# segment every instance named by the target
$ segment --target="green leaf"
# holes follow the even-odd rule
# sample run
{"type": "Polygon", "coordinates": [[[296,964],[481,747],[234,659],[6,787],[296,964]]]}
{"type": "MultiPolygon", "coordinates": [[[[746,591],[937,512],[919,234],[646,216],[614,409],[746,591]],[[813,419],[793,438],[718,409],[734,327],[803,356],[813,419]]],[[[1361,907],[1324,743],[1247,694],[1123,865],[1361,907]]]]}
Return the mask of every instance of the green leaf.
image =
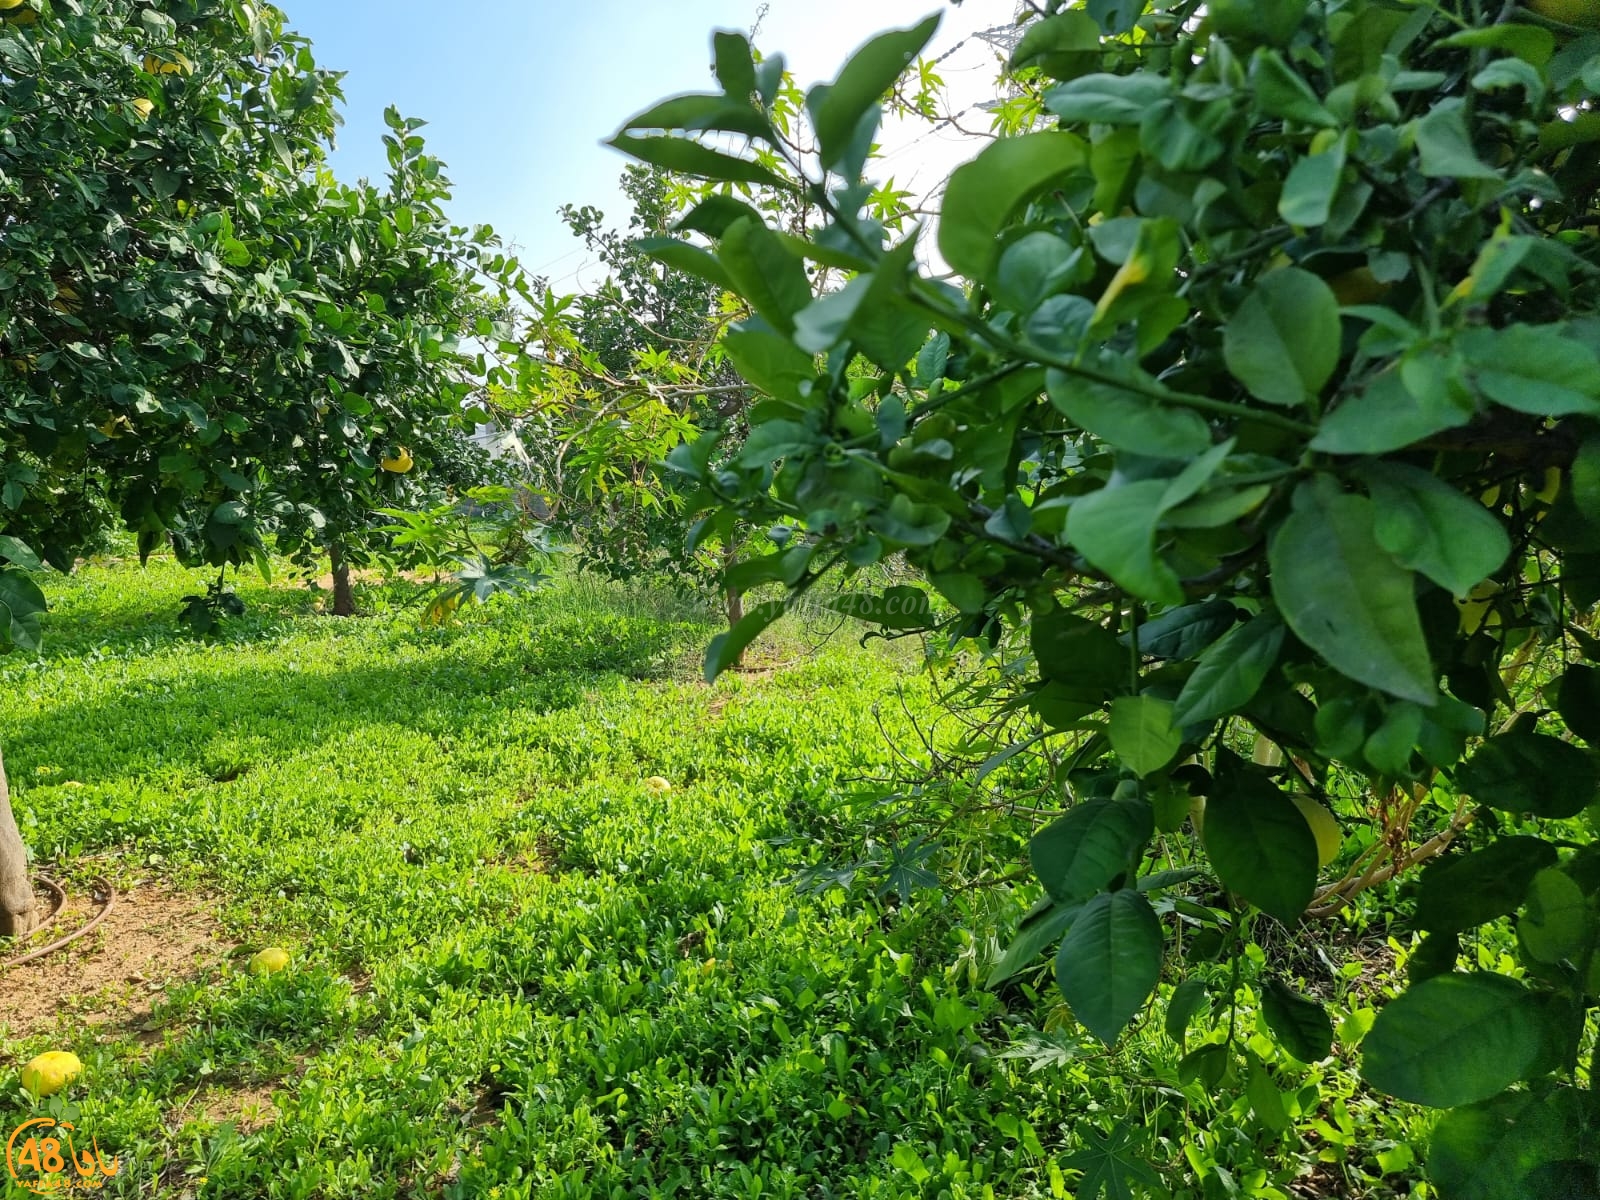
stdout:
{"type": "Polygon", "coordinates": [[[1540,1010],[1522,985],[1499,975],[1453,973],[1436,976],[1414,986],[1384,1006],[1362,1044],[1362,1074],[1372,1086],[1396,1098],[1433,1107],[1449,1108],[1489,1099],[1525,1077],[1538,1059],[1544,1038],[1540,1010]]]}
{"type": "Polygon", "coordinates": [[[1164,1031],[1172,1041],[1182,1041],[1192,1020],[1206,1000],[1208,995],[1206,981],[1199,977],[1189,977],[1176,986],[1169,998],[1164,1024],[1164,1031]]]}
{"type": "Polygon", "coordinates": [[[1173,722],[1180,727],[1211,720],[1235,711],[1252,699],[1277,661],[1283,642],[1285,630],[1282,620],[1270,612],[1264,613],[1237,627],[1206,649],[1176,700],[1173,722]]]}
{"type": "Polygon", "coordinates": [[[1285,924],[1292,925],[1309,905],[1315,890],[1318,861],[1316,841],[1308,823],[1295,804],[1266,777],[1252,770],[1237,770],[1219,778],[1207,799],[1202,838],[1207,854],[1225,887],[1285,924]]]}
{"type": "Polygon", "coordinates": [[[1097,381],[1084,379],[1053,368],[1047,372],[1047,391],[1053,406],[1075,424],[1114,447],[1149,457],[1184,459],[1198,455],[1211,445],[1210,427],[1202,416],[1191,410],[1171,405],[1097,381]]]}
{"type": "MultiPolygon", "coordinates": [[[[1139,652],[1141,656],[1186,661],[1195,658],[1237,624],[1239,612],[1229,600],[1214,598],[1197,604],[1184,605],[1163,612],[1138,626],[1139,652]]],[[[1131,639],[1128,633],[1118,637],[1121,644],[1128,645],[1131,639]]]]}
{"type": "Polygon", "coordinates": [[[945,511],[932,505],[915,503],[905,493],[897,493],[890,502],[888,508],[875,513],[869,520],[870,527],[886,541],[906,546],[926,546],[938,541],[949,525],[950,517],[945,511]]]}
{"type": "Polygon", "coordinates": [[[1066,610],[1057,610],[1050,613],[1034,615],[1029,626],[1030,645],[1041,674],[1048,679],[1078,683],[1098,689],[1117,688],[1127,679],[1129,668],[1129,656],[1112,633],[1099,624],[1066,610]]]}
{"type": "Polygon", "coordinates": [[[1123,75],[1095,74],[1082,77],[1049,90],[1045,95],[1045,107],[1067,124],[1140,125],[1151,108],[1171,96],[1172,84],[1164,75],[1142,71],[1123,75]]]}
{"type": "Polygon", "coordinates": [[[1534,877],[1528,889],[1523,911],[1517,922],[1519,939],[1526,954],[1537,962],[1553,964],[1566,960],[1576,961],[1589,940],[1589,918],[1586,898],[1581,887],[1568,875],[1559,869],[1547,868],[1534,877]]]}
{"type": "Polygon", "coordinates": [[[746,101],[734,101],[723,95],[703,94],[687,94],[668,99],[631,118],[623,128],[633,130],[680,130],[692,132],[711,131],[734,133],[774,142],[775,134],[766,117],[746,101]]]}
{"type": "Polygon", "coordinates": [[[1378,376],[1361,393],[1343,400],[1321,421],[1317,435],[1310,444],[1312,449],[1324,453],[1347,455],[1368,455],[1383,454],[1406,447],[1440,432],[1467,424],[1473,414],[1453,405],[1425,406],[1405,387],[1400,369],[1391,369],[1378,376]]]}
{"type": "Polygon", "coordinates": [[[1411,124],[1424,175],[1435,178],[1498,179],[1498,174],[1479,159],[1472,143],[1465,119],[1464,102],[1460,97],[1449,97],[1435,102],[1426,115],[1411,124]]]}
{"type": "Polygon", "coordinates": [[[1107,732],[1113,750],[1124,767],[1142,778],[1166,766],[1174,758],[1182,743],[1182,735],[1173,723],[1173,706],[1171,702],[1149,695],[1118,697],[1110,706],[1107,732]]]}
{"type": "Polygon", "coordinates": [[[1020,924],[1016,934],[1006,952],[992,970],[985,985],[992,989],[1029,967],[1047,947],[1055,943],[1072,923],[1083,908],[1081,903],[1063,903],[1056,901],[1028,915],[1020,924]]]}
{"type": "MultiPolygon", "coordinates": [[[[1109,1134],[1103,1134],[1093,1124],[1080,1124],[1075,1134],[1083,1143],[1081,1147],[1060,1160],[1062,1168],[1082,1172],[1074,1191],[1077,1200],[1133,1200],[1137,1196],[1157,1195],[1162,1189],[1162,1179],[1151,1166],[1140,1158],[1134,1128],[1118,1119],[1109,1134]]],[[[1102,7],[1116,4],[1127,5],[1130,0],[1099,0],[1102,7]]],[[[1143,0],[1132,0],[1133,4],[1142,6],[1143,0]]]]}
{"type": "Polygon", "coordinates": [[[1081,802],[1033,836],[1029,843],[1029,858],[1034,874],[1056,900],[1070,904],[1085,901],[1119,878],[1132,874],[1145,845],[1153,834],[1153,815],[1147,801],[1103,798],[1081,802]]]}
{"type": "Polygon", "coordinates": [[[1522,904],[1534,876],[1557,861],[1556,848],[1541,838],[1526,836],[1501,837],[1481,849],[1431,862],[1421,875],[1415,925],[1425,931],[1446,934],[1464,932],[1513,912],[1522,904]]]}
{"type": "Polygon", "coordinates": [[[30,577],[13,568],[0,568],[0,654],[16,649],[37,652],[42,648],[42,630],[41,617],[48,605],[43,593],[30,577]]]}
{"type": "Polygon", "coordinates": [[[1338,303],[1329,286],[1318,277],[1299,268],[1285,267],[1262,276],[1228,324],[1224,333],[1224,356],[1229,370],[1256,398],[1278,405],[1299,406],[1318,394],[1338,364],[1341,337],[1338,303]]]}
{"type": "Polygon", "coordinates": [[[1114,487],[1105,487],[1075,500],[1068,513],[1067,536],[1073,546],[1096,568],[1106,573],[1119,587],[1148,602],[1177,605],[1184,599],[1180,578],[1157,554],[1155,536],[1167,484],[1165,480],[1143,480],[1114,487]]]}
{"type": "Polygon", "coordinates": [[[1465,29],[1440,40],[1437,46],[1475,49],[1482,48],[1502,50],[1537,67],[1542,67],[1550,60],[1556,44],[1555,36],[1548,30],[1538,26],[1509,22],[1486,27],[1465,29]]]}
{"type": "Polygon", "coordinates": [[[833,84],[813,89],[808,101],[823,167],[831,169],[841,160],[864,113],[881,99],[932,38],[941,19],[936,13],[913,27],[881,34],[864,45],[848,60],[833,84]]]}
{"type": "Polygon", "coordinates": [[[1061,943],[1056,962],[1056,978],[1061,991],[1078,1021],[1106,1044],[1112,1044],[1145,1003],[1159,979],[1162,955],[1162,927],[1147,899],[1135,890],[1126,889],[1097,895],[1085,905],[1061,943]]]}
{"type": "Polygon", "coordinates": [[[1267,1025],[1282,1048],[1296,1059],[1307,1064],[1313,1064],[1328,1057],[1332,1050],[1333,1030],[1331,1019],[1322,1005],[1314,1000],[1299,994],[1277,978],[1268,978],[1262,993],[1262,1014],[1267,1025]]]}
{"type": "Polygon", "coordinates": [[[1502,565],[1511,553],[1511,540],[1500,520],[1483,506],[1429,472],[1399,462],[1372,465],[1362,473],[1376,508],[1374,530],[1378,543],[1403,566],[1421,573],[1460,599],[1502,565]]]}
{"type": "Polygon", "coordinates": [[[1473,328],[1460,335],[1457,342],[1480,392],[1489,399],[1508,408],[1538,416],[1600,413],[1600,360],[1592,348],[1559,332],[1557,327],[1516,324],[1503,329],[1473,328]]]}
{"type": "Polygon", "coordinates": [[[824,606],[832,611],[883,627],[901,630],[929,628],[934,622],[929,597],[923,589],[908,584],[886,588],[882,594],[864,593],[847,593],[824,601],[824,606]]]}
{"type": "Polygon", "coordinates": [[[714,682],[721,673],[738,662],[744,651],[764,630],[781,616],[784,610],[780,604],[763,604],[757,606],[727,631],[713,638],[706,653],[704,673],[707,682],[714,682]]]}
{"type": "Polygon", "coordinates": [[[1272,594],[1287,624],[1303,642],[1346,676],[1404,699],[1431,707],[1437,696],[1415,597],[1413,576],[1393,560],[1377,541],[1372,501],[1339,491],[1337,483],[1325,477],[1297,488],[1292,511],[1275,532],[1269,546],[1272,594]]]}
{"type": "Polygon", "coordinates": [[[760,164],[724,153],[684,138],[669,136],[661,136],[640,138],[619,132],[608,144],[644,162],[693,177],[725,182],[747,182],[785,189],[785,182],[760,164]]]}
{"type": "Polygon", "coordinates": [[[1255,1115],[1265,1128],[1274,1133],[1281,1133],[1289,1128],[1290,1121],[1282,1096],[1258,1058],[1253,1053],[1245,1051],[1249,1062],[1245,1091],[1255,1115]]]}
{"type": "Polygon", "coordinates": [[[1555,819],[1570,818],[1595,801],[1600,777],[1591,754],[1552,735],[1519,730],[1497,735],[1482,743],[1470,759],[1456,772],[1455,785],[1476,802],[1499,810],[1555,819]]]}
{"type": "Polygon", "coordinates": [[[1291,225],[1307,229],[1323,226],[1329,221],[1346,162],[1344,146],[1341,141],[1328,150],[1298,159],[1291,168],[1279,198],[1278,211],[1282,220],[1291,225]]]}
{"type": "Polygon", "coordinates": [[[1250,79],[1254,87],[1257,106],[1267,115],[1322,128],[1337,128],[1338,121],[1322,104],[1316,93],[1304,79],[1290,67],[1277,50],[1262,46],[1253,56],[1250,69],[1250,79]]]}
{"type": "Polygon", "coordinates": [[[762,222],[746,218],[731,223],[718,243],[717,256],[732,283],[732,289],[744,297],[766,321],[783,334],[793,336],[795,315],[813,302],[813,295],[803,261],[789,252],[778,236],[762,222]]]}
{"type": "Polygon", "coordinates": [[[19,539],[10,535],[0,535],[0,558],[26,570],[37,571],[44,569],[44,564],[31,548],[19,539]]]}
{"type": "Polygon", "coordinates": [[[711,238],[720,238],[732,224],[743,217],[759,222],[761,218],[755,209],[735,197],[719,194],[713,194],[700,201],[683,217],[674,224],[675,229],[702,233],[711,238]]]}
{"type": "Polygon", "coordinates": [[[1582,1162],[1590,1122],[1587,1093],[1572,1087],[1561,1087],[1552,1092],[1541,1090],[1508,1092],[1476,1105],[1455,1108],[1443,1114],[1430,1140],[1427,1159],[1428,1177],[1449,1200],[1531,1200],[1535,1197],[1593,1198],[1593,1187],[1544,1187],[1538,1176],[1556,1164],[1582,1162]]]}
{"type": "Polygon", "coordinates": [[[1085,12],[1073,11],[1059,14],[1028,24],[1012,55],[1009,66],[1012,72],[1036,66],[1054,79],[1070,79],[1092,70],[1100,57],[1100,28],[1093,18],[1085,12]]]}
{"type": "Polygon", "coordinates": [[[1557,686],[1555,706],[1567,728],[1592,746],[1600,746],[1600,669],[1582,664],[1574,664],[1566,669],[1557,686]]]}
{"type": "Polygon", "coordinates": [[[1052,131],[999,140],[952,173],[944,195],[938,235],[939,252],[954,270],[972,280],[987,280],[998,257],[997,235],[1020,206],[1037,193],[1087,164],[1084,141],[1070,133],[1052,131]]]}
{"type": "Polygon", "coordinates": [[[651,237],[637,240],[633,245],[647,256],[672,268],[700,278],[723,290],[736,290],[735,285],[716,258],[707,250],[679,239],[668,237],[651,237]]]}
{"type": "Polygon", "coordinates": [[[749,40],[740,32],[718,31],[713,34],[714,70],[719,83],[730,98],[747,103],[756,89],[755,67],[749,40]]]}
{"type": "Polygon", "coordinates": [[[810,387],[816,376],[815,361],[796,347],[792,341],[759,324],[746,323],[733,327],[724,337],[722,343],[739,374],[758,389],[772,396],[801,405],[808,403],[810,387]]]}

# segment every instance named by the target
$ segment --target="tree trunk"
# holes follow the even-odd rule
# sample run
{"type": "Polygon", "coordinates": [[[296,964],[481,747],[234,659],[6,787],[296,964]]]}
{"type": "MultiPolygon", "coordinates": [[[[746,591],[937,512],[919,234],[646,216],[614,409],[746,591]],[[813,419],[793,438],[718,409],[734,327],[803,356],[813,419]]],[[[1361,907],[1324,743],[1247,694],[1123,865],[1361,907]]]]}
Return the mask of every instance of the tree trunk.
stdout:
{"type": "MultiPolygon", "coordinates": [[[[745,616],[742,592],[728,587],[724,593],[725,613],[731,629],[745,616]]],[[[732,566],[738,560],[731,544],[724,548],[723,559],[725,569],[732,566]]],[[[744,663],[744,654],[742,650],[730,666],[736,668],[742,667],[744,663]]]]}
{"type": "Polygon", "coordinates": [[[20,937],[32,931],[39,922],[40,915],[27,869],[26,854],[10,804],[3,759],[0,759],[0,936],[20,937]]]}
{"type": "Polygon", "coordinates": [[[355,611],[349,566],[344,557],[342,548],[336,544],[329,544],[329,552],[332,580],[332,616],[353,616],[355,611]]]}

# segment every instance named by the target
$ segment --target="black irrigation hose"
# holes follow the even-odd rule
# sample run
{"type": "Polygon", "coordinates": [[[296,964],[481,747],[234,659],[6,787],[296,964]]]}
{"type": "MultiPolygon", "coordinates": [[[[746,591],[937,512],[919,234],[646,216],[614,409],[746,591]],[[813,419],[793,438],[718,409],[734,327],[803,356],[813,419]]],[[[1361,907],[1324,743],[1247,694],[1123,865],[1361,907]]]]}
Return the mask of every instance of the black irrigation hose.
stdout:
{"type": "MultiPolygon", "coordinates": [[[[89,933],[107,917],[115,905],[116,893],[107,880],[97,876],[94,881],[104,891],[105,899],[100,911],[89,921],[72,932],[40,948],[12,959],[0,963],[0,972],[42,958],[63,948],[89,933]]],[[[41,928],[54,921],[65,905],[65,891],[52,880],[40,877],[40,881],[56,895],[56,906],[41,928]]]]}

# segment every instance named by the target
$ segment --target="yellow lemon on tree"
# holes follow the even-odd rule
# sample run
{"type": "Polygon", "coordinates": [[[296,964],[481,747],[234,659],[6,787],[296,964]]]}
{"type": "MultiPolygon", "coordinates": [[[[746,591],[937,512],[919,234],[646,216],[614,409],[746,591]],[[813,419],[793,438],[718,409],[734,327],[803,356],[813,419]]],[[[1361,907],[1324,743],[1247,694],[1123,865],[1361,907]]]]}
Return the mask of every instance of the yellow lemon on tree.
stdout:
{"type": "Polygon", "coordinates": [[[1591,29],[1600,29],[1600,0],[1528,0],[1528,8],[1535,13],[1550,20],[1577,27],[1591,29]]]}
{"type": "Polygon", "coordinates": [[[54,1095],[78,1078],[83,1070],[83,1064],[75,1054],[63,1051],[50,1051],[37,1056],[24,1065],[21,1072],[21,1085],[37,1097],[54,1095]]]}
{"type": "Polygon", "coordinates": [[[653,776],[645,779],[645,788],[653,794],[664,794],[670,792],[673,786],[669,780],[660,776],[653,776]]]}
{"type": "Polygon", "coordinates": [[[383,470],[393,473],[402,474],[409,472],[414,466],[414,462],[407,448],[401,447],[397,455],[380,459],[380,465],[383,470]]]}
{"type": "Polygon", "coordinates": [[[285,949],[278,947],[269,947],[258,952],[249,960],[248,969],[251,974],[266,975],[282,971],[289,965],[290,957],[285,949]]]}
{"type": "Polygon", "coordinates": [[[25,0],[0,0],[0,11],[6,11],[14,9],[21,6],[25,0]]]}
{"type": "Polygon", "coordinates": [[[1316,840],[1319,867],[1325,867],[1337,857],[1342,844],[1342,831],[1337,821],[1328,809],[1312,797],[1296,793],[1292,799],[1310,827],[1316,840]]]}
{"type": "Polygon", "coordinates": [[[144,70],[151,74],[178,74],[187,75],[193,72],[194,64],[187,56],[180,52],[175,52],[169,60],[165,60],[153,54],[147,55],[143,61],[144,70]]]}

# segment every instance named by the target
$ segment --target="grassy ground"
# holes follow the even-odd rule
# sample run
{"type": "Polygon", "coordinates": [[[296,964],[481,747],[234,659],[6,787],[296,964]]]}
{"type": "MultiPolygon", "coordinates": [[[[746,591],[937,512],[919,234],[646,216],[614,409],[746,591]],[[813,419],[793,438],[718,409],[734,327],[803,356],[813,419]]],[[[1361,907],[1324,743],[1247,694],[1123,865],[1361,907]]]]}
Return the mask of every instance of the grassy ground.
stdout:
{"type": "Polygon", "coordinates": [[[808,831],[837,827],[837,798],[890,766],[889,744],[930,701],[905,652],[836,640],[816,649],[799,632],[758,652],[771,669],[703,685],[696,664],[712,626],[688,605],[574,581],[443,629],[420,629],[404,587],[368,594],[377,614],[346,622],[316,615],[303,588],[244,586],[251,613],[216,644],[184,637],[171,618],[192,577],[168,563],[93,567],[54,584],[48,659],[0,662],[0,731],[25,837],[43,864],[82,893],[96,874],[173,912],[212,913],[221,924],[194,934],[189,967],[169,979],[100,979],[86,944],[46,1023],[8,1021],[5,1001],[44,976],[0,975],[0,1122],[7,1132],[34,1107],[10,1069],[44,1048],[74,1049],[88,1065],[84,1080],[54,1106],[124,1164],[105,1194],[230,1197],[830,1197],[1091,1197],[1083,1170],[1118,1159],[1094,1148],[1123,1121],[1174,1196],[1404,1195],[1418,1119],[1380,1107],[1354,1084],[1349,1049],[1370,1017],[1371,989],[1336,996],[1345,1049],[1320,1067],[1290,1063],[1258,1035],[1249,1041],[1285,1119],[1262,1119],[1260,1084],[1226,1080],[1215,1097],[1177,1077],[1181,1050],[1152,1015],[1115,1055],[1084,1043],[1055,1008],[1051,987],[982,990],[962,901],[933,895],[903,911],[836,891],[808,896],[789,883],[817,854],[808,831]],[[244,955],[269,944],[290,949],[292,969],[268,978],[243,973],[244,955]],[[147,1020],[115,1020],[131,988],[156,1000],[147,1020]],[[659,774],[675,788],[653,795],[643,780],[659,774]]]}

